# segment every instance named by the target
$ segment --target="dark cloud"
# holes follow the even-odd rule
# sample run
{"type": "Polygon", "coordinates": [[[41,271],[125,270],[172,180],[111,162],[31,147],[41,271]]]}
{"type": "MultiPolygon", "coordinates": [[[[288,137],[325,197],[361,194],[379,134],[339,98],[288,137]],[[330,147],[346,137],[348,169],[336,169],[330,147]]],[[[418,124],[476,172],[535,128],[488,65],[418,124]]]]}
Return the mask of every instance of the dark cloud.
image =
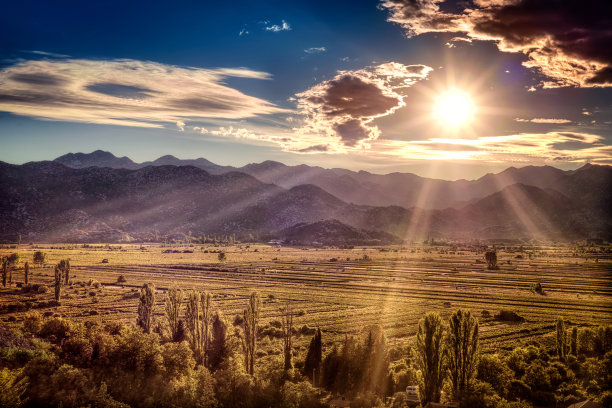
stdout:
{"type": "Polygon", "coordinates": [[[360,120],[356,119],[352,119],[342,123],[338,123],[333,125],[334,131],[339,135],[342,142],[347,146],[352,147],[356,146],[358,142],[372,138],[372,129],[368,129],[360,120]]]}
{"type": "Polygon", "coordinates": [[[597,0],[560,0],[554,1],[532,0],[474,0],[474,5],[463,9],[448,10],[446,0],[383,0],[380,5],[390,11],[389,20],[400,24],[406,29],[409,36],[432,32],[464,33],[472,39],[495,41],[502,52],[522,52],[530,58],[523,65],[539,70],[548,80],[543,82],[544,87],[575,86],[612,86],[612,2],[597,0]]]}
{"type": "Polygon", "coordinates": [[[360,77],[347,74],[333,80],[327,82],[326,90],[323,95],[310,97],[308,101],[314,104],[320,105],[323,112],[329,116],[348,116],[352,118],[358,118],[383,114],[390,109],[397,106],[400,102],[399,97],[390,96],[386,96],[381,88],[374,83],[366,81],[360,77]]]}
{"type": "Polygon", "coordinates": [[[390,62],[354,71],[340,71],[337,76],[330,80],[322,82],[306,91],[296,95],[300,113],[306,116],[305,125],[298,131],[303,135],[330,136],[339,141],[333,146],[338,150],[362,146],[362,142],[376,139],[380,133],[379,129],[372,123],[374,119],[391,114],[397,109],[405,105],[403,97],[398,90],[409,86],[426,77],[432,69],[423,65],[406,66],[400,63],[390,62]]]}
{"type": "Polygon", "coordinates": [[[315,146],[310,146],[305,148],[299,149],[298,152],[303,153],[308,153],[325,152],[329,151],[329,146],[327,145],[313,145],[315,146]]]}
{"type": "Polygon", "coordinates": [[[46,73],[17,73],[10,76],[9,79],[17,82],[34,85],[47,86],[56,86],[64,84],[65,82],[62,78],[46,73]]]}
{"type": "Polygon", "coordinates": [[[151,96],[154,91],[145,88],[114,83],[97,83],[87,86],[86,88],[91,91],[111,96],[123,98],[136,99],[144,99],[151,96]]]}

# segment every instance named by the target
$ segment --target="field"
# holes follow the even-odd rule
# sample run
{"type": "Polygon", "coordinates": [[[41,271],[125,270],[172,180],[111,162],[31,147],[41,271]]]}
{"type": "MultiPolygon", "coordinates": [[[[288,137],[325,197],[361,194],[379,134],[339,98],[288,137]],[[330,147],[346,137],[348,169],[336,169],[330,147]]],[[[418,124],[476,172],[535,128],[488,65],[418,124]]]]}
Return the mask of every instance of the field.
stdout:
{"type": "MultiPolygon", "coordinates": [[[[263,298],[262,327],[280,318],[280,308],[290,301],[295,314],[294,325],[304,333],[294,341],[300,350],[306,346],[313,328],[321,327],[326,345],[358,332],[369,324],[382,324],[391,344],[412,342],[419,320],[427,311],[437,311],[445,318],[458,308],[469,309],[479,317],[483,350],[509,349],[532,340],[548,342],[557,316],[563,316],[570,324],[583,326],[612,323],[612,255],[607,247],[599,247],[577,254],[575,246],[554,246],[498,249],[499,270],[487,271],[482,249],[474,247],[427,246],[339,249],[278,247],[267,245],[243,245],[227,246],[199,245],[126,244],[122,245],[22,245],[18,248],[0,248],[0,256],[18,252],[21,256],[20,266],[13,274],[13,286],[0,289],[1,325],[18,325],[26,312],[19,304],[27,304],[48,315],[66,316],[74,320],[136,321],[138,289],[146,282],[153,282],[158,290],[156,318],[163,321],[163,292],[173,284],[184,290],[194,289],[210,291],[214,294],[214,307],[220,309],[230,324],[245,306],[247,295],[257,290],[263,298]],[[53,265],[65,258],[71,258],[71,285],[62,289],[61,306],[44,307],[44,303],[53,299],[53,265]],[[32,253],[39,249],[48,255],[46,267],[30,267],[31,283],[49,285],[48,293],[22,293],[17,282],[23,282],[23,261],[32,261],[32,253]],[[522,323],[501,321],[493,316],[501,310],[516,312],[526,320],[522,323]],[[533,286],[540,281],[545,294],[534,293],[533,286]],[[225,251],[227,259],[223,263],[218,260],[218,251],[225,251]],[[117,283],[121,274],[126,282],[117,283]]],[[[280,340],[268,338],[262,341],[264,348],[278,348],[280,340]]]]}

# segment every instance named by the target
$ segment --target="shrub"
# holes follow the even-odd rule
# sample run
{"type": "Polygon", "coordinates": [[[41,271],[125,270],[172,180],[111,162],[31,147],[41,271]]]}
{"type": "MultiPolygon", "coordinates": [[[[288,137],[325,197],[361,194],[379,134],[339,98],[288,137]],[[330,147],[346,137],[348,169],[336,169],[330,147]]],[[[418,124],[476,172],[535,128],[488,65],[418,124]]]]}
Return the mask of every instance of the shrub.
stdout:
{"type": "Polygon", "coordinates": [[[39,285],[37,291],[39,293],[43,294],[48,292],[49,291],[49,287],[46,285],[39,285]]]}
{"type": "Polygon", "coordinates": [[[525,320],[523,317],[512,311],[505,310],[501,310],[499,313],[494,316],[497,320],[509,322],[524,322],[525,320]]]}
{"type": "Polygon", "coordinates": [[[42,323],[42,317],[40,313],[35,311],[27,314],[26,315],[23,322],[23,327],[24,331],[29,333],[36,334],[40,331],[42,323]]]}
{"type": "Polygon", "coordinates": [[[124,275],[119,275],[117,279],[117,283],[123,283],[127,282],[126,277],[125,279],[124,275]]]}

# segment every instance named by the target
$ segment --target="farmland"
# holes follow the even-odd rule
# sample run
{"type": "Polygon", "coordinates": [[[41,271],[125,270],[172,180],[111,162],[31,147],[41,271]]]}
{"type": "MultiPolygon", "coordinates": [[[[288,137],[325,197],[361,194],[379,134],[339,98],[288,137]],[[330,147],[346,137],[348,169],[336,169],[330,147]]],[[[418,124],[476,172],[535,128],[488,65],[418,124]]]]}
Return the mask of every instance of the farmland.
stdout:
{"type": "MultiPolygon", "coordinates": [[[[569,245],[498,248],[499,270],[487,271],[482,248],[467,246],[417,246],[343,249],[278,247],[267,245],[234,245],[230,246],[145,244],[81,245],[22,245],[18,248],[1,248],[0,255],[18,252],[22,260],[13,274],[13,285],[0,290],[1,321],[3,325],[18,325],[29,308],[79,321],[94,320],[136,322],[138,290],[146,282],[154,283],[158,292],[155,319],[163,321],[163,292],[175,284],[183,290],[196,289],[213,293],[213,307],[222,311],[230,325],[236,315],[241,315],[250,292],[258,291],[263,298],[262,327],[280,318],[282,305],[291,302],[295,315],[295,325],[304,334],[295,340],[299,350],[307,346],[313,328],[322,328],[324,345],[339,341],[369,325],[381,324],[391,344],[412,342],[420,319],[427,311],[437,311],[444,319],[459,308],[471,310],[479,318],[483,351],[507,349],[535,340],[545,343],[551,342],[556,316],[562,316],[571,325],[587,326],[612,323],[612,255],[608,247],[590,247],[588,252],[569,245]],[[63,288],[60,306],[44,306],[53,299],[52,289],[46,293],[23,293],[17,286],[23,279],[23,262],[30,261],[31,283],[53,286],[53,265],[65,258],[71,258],[71,284],[63,288]],[[502,310],[512,311],[523,317],[525,322],[505,322],[494,317],[502,310]],[[32,267],[32,254],[39,250],[48,253],[45,267],[32,267]],[[535,293],[534,285],[542,284],[543,294],[535,293]],[[220,250],[226,254],[226,261],[217,260],[220,250]],[[126,282],[118,281],[122,275],[126,282]]],[[[264,347],[275,348],[277,340],[270,338],[263,341],[264,347]]]]}

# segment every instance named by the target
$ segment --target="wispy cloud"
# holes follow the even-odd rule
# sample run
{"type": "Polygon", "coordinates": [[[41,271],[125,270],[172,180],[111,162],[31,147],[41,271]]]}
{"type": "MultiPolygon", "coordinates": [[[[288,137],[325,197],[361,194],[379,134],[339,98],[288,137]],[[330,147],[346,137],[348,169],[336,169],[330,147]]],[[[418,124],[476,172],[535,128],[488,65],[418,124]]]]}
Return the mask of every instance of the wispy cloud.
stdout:
{"type": "Polygon", "coordinates": [[[70,56],[68,55],[49,52],[37,50],[24,50],[21,52],[27,53],[54,58],[69,58],[70,56]]]}
{"type": "Polygon", "coordinates": [[[327,51],[326,47],[312,47],[304,50],[305,53],[310,54],[315,54],[322,53],[327,51]]]}
{"type": "Polygon", "coordinates": [[[239,33],[239,36],[248,35],[249,33],[249,32],[246,28],[242,28],[239,33]]]}
{"type": "Polygon", "coordinates": [[[527,119],[519,118],[515,118],[516,123],[517,122],[527,122],[541,124],[567,124],[572,123],[572,121],[568,119],[554,118],[537,118],[527,119]]]}
{"type": "Polygon", "coordinates": [[[269,22],[263,22],[265,23],[264,28],[266,31],[277,32],[285,31],[289,31],[293,28],[284,20],[282,20],[280,25],[269,25],[269,22]]]}
{"type": "Polygon", "coordinates": [[[555,2],[553,8],[549,2],[510,0],[477,0],[463,3],[463,9],[448,11],[457,7],[445,7],[448,0],[382,0],[380,5],[390,11],[389,20],[404,27],[408,36],[412,36],[433,32],[463,33],[468,39],[496,42],[499,51],[525,54],[529,58],[523,65],[538,71],[547,78],[540,85],[545,88],[572,86],[589,87],[612,86],[612,55],[608,50],[612,48],[612,35],[609,18],[612,13],[612,3],[598,0],[567,0],[555,2]]]}
{"type": "Polygon", "coordinates": [[[214,69],[186,68],[150,62],[131,60],[43,60],[22,62],[0,70],[0,111],[44,119],[144,127],[161,127],[168,123],[178,123],[205,118],[241,119],[285,111],[267,101],[246,95],[224,83],[225,77],[238,77],[258,79],[271,79],[268,73],[241,68],[224,68],[214,69]]]}

